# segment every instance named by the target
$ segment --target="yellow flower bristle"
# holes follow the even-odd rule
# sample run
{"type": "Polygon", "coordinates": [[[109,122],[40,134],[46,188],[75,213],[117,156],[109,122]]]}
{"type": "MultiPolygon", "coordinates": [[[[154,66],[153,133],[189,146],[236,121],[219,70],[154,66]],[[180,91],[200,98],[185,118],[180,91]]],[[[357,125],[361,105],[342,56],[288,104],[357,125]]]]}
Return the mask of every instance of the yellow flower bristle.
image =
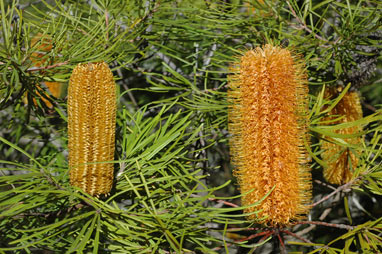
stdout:
{"type": "Polygon", "coordinates": [[[232,135],[230,142],[232,161],[236,168],[235,173],[238,179],[242,195],[242,206],[249,206],[257,202],[270,192],[269,196],[262,201],[259,206],[246,208],[245,212],[250,213],[261,209],[260,213],[248,215],[249,219],[271,226],[284,226],[295,220],[301,219],[309,210],[309,203],[311,199],[311,176],[308,164],[308,156],[306,152],[304,142],[309,144],[307,136],[308,121],[307,117],[308,107],[307,95],[308,95],[307,79],[302,61],[293,55],[289,50],[267,44],[263,47],[248,51],[241,57],[239,66],[233,71],[237,74],[232,76],[229,84],[230,88],[228,95],[230,101],[229,120],[229,130],[232,135]]]}
{"type": "Polygon", "coordinates": [[[112,73],[107,64],[103,62],[101,63],[78,64],[73,71],[70,80],[68,91],[68,137],[70,180],[71,184],[80,188],[91,195],[97,195],[109,193],[112,187],[114,166],[110,161],[114,160],[115,138],[116,112],[116,88],[112,73]]]}
{"type": "MultiPolygon", "coordinates": [[[[355,152],[347,147],[336,144],[331,142],[323,141],[322,147],[323,151],[321,156],[326,163],[327,161],[327,167],[324,168],[324,177],[329,183],[341,185],[349,182],[353,176],[353,171],[357,166],[359,160],[355,152]]],[[[355,91],[348,91],[333,109],[328,114],[324,121],[329,121],[340,117],[340,119],[331,123],[336,124],[351,122],[361,119],[363,115],[359,94],[355,91]]],[[[336,131],[337,134],[355,134],[362,131],[362,126],[352,126],[354,127],[342,128],[336,131]]],[[[330,88],[326,90],[325,97],[328,99],[338,96],[341,92],[343,88],[340,87],[336,88],[330,88]]],[[[352,138],[344,138],[345,142],[352,145],[359,144],[362,142],[360,136],[352,138]]],[[[325,137],[330,141],[332,141],[329,137],[325,137]]]]}

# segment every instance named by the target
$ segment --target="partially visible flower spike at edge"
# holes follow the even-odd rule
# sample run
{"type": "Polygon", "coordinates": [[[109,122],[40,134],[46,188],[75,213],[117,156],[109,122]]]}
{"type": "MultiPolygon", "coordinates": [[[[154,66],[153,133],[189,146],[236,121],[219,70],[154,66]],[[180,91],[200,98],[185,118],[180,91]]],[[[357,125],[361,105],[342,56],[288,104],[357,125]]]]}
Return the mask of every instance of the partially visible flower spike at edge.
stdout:
{"type": "MultiPolygon", "coordinates": [[[[321,155],[323,160],[327,162],[327,167],[324,168],[324,176],[328,183],[342,185],[347,183],[353,178],[353,170],[357,167],[359,159],[357,154],[353,149],[333,143],[333,140],[329,137],[324,137],[329,141],[321,141],[323,142],[321,147],[323,151],[321,155]]],[[[348,91],[333,109],[329,112],[327,117],[324,118],[324,121],[332,121],[331,124],[337,124],[351,122],[361,119],[363,114],[359,95],[357,91],[348,91]],[[338,121],[333,122],[335,118],[339,118],[338,121]]],[[[362,132],[362,126],[352,126],[354,127],[344,128],[335,131],[339,134],[354,134],[362,132]]],[[[335,88],[330,88],[325,91],[325,98],[332,99],[338,96],[342,91],[342,87],[333,87],[335,88]]],[[[361,139],[359,136],[354,138],[348,138],[344,139],[345,142],[351,145],[361,144],[361,139]]]]}
{"type": "Polygon", "coordinates": [[[69,153],[70,183],[88,193],[96,196],[109,193],[112,187],[114,166],[110,161],[114,160],[115,138],[116,112],[116,88],[112,73],[107,64],[103,62],[97,63],[80,64],[75,67],[70,78],[68,93],[68,143],[69,153]]]}
{"type": "Polygon", "coordinates": [[[246,209],[246,213],[262,210],[257,214],[248,215],[248,219],[271,226],[287,226],[292,222],[303,218],[310,208],[309,204],[311,199],[311,175],[308,163],[309,161],[305,146],[309,142],[307,137],[308,121],[308,96],[307,77],[304,70],[304,64],[298,57],[293,55],[289,50],[267,44],[262,48],[246,51],[240,59],[240,63],[233,69],[234,75],[230,76],[228,97],[230,102],[229,117],[229,130],[232,135],[230,142],[230,147],[233,163],[236,168],[234,173],[238,179],[242,195],[242,206],[248,206],[260,200],[269,192],[274,189],[259,206],[253,206],[246,209]]]}
{"type": "MultiPolygon", "coordinates": [[[[47,60],[46,56],[47,52],[51,51],[53,46],[51,36],[45,35],[39,33],[31,39],[31,48],[37,45],[36,50],[37,51],[32,53],[30,59],[34,67],[40,67],[44,65],[47,60]]],[[[62,92],[62,84],[58,82],[44,82],[47,88],[55,98],[59,98],[62,92]]],[[[37,92],[37,94],[45,104],[49,108],[53,108],[53,104],[37,92]]],[[[36,106],[37,104],[35,99],[33,99],[36,106]]],[[[38,83],[36,86],[41,87],[38,83]]],[[[26,99],[24,103],[28,103],[26,99]]]]}

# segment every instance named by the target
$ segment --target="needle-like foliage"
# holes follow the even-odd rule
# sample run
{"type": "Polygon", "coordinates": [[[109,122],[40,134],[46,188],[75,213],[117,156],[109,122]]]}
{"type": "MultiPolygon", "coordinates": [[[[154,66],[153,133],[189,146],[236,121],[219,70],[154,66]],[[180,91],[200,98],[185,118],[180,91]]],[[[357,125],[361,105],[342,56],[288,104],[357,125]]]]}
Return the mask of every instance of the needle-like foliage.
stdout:
{"type": "MultiPolygon", "coordinates": [[[[285,0],[232,0],[228,1],[180,0],[96,0],[66,1],[46,0],[17,1],[6,0],[0,3],[0,253],[234,253],[377,253],[381,252],[381,197],[382,193],[381,140],[381,38],[381,1],[377,0],[285,0]],[[240,185],[232,175],[238,168],[231,164],[228,125],[228,76],[232,75],[230,68],[242,52],[252,50],[266,44],[291,49],[303,58],[309,85],[308,135],[302,147],[309,156],[313,187],[310,211],[305,220],[266,227],[246,219],[250,216],[267,220],[266,214],[261,214],[261,204],[275,189],[271,181],[267,182],[269,188],[249,204],[241,203],[243,196],[239,191],[240,185]],[[113,164],[114,169],[109,195],[93,196],[70,184],[67,92],[71,73],[79,63],[94,63],[105,62],[110,68],[116,87],[116,115],[114,153],[109,158],[83,164],[100,168],[113,164]],[[338,185],[326,180],[324,176],[332,158],[324,142],[334,145],[342,151],[349,151],[348,161],[353,175],[338,185]],[[346,117],[332,111],[354,92],[359,94],[364,117],[342,121],[346,117]],[[50,82],[60,84],[61,89],[59,97],[49,86],[50,82]],[[341,91],[328,99],[326,92],[339,87],[341,91]],[[344,132],[352,128],[358,132],[344,132]]],[[[94,143],[90,136],[83,142],[94,143]]],[[[273,102],[283,100],[275,96],[273,102]]],[[[247,191],[258,192],[257,187],[247,191]]]]}

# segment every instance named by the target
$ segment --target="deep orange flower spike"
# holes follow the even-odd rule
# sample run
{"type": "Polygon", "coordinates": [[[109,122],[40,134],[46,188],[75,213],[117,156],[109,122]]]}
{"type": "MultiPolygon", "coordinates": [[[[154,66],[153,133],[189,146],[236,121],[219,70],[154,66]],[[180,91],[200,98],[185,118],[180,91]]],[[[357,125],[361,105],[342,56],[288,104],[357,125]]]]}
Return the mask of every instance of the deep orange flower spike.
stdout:
{"type": "MultiPolygon", "coordinates": [[[[330,141],[323,141],[322,147],[323,151],[322,156],[323,160],[327,162],[327,166],[324,170],[324,177],[329,183],[341,185],[347,183],[351,180],[353,175],[352,171],[356,168],[359,160],[355,152],[346,147],[330,142],[331,140],[329,137],[325,137],[330,141]]],[[[336,106],[332,109],[324,120],[327,121],[342,117],[337,121],[333,122],[333,124],[337,124],[356,121],[363,117],[362,109],[358,92],[354,91],[351,91],[346,93],[336,106]]],[[[354,126],[352,127],[339,129],[335,133],[342,134],[355,134],[362,131],[362,127],[358,126],[354,126]]],[[[336,88],[330,88],[326,90],[325,97],[331,99],[338,96],[341,92],[343,88],[340,87],[336,88]]],[[[343,140],[349,144],[361,144],[361,137],[356,137],[354,138],[346,138],[343,140]]]]}
{"type": "Polygon", "coordinates": [[[110,193],[113,181],[113,163],[109,163],[114,160],[115,138],[116,112],[116,88],[112,73],[106,63],[91,63],[87,64],[79,64],[73,71],[71,76],[68,91],[68,143],[69,153],[70,183],[80,188],[91,195],[97,195],[110,193]]]}
{"type": "Polygon", "coordinates": [[[267,44],[263,47],[248,51],[241,57],[239,66],[234,69],[235,75],[231,76],[229,98],[231,104],[229,115],[229,129],[232,136],[230,143],[233,164],[237,167],[234,173],[238,179],[242,195],[242,206],[249,206],[260,200],[274,188],[267,198],[258,206],[247,208],[245,212],[250,213],[261,209],[260,213],[248,215],[249,219],[271,226],[288,225],[291,221],[298,220],[309,211],[309,205],[311,198],[311,176],[308,164],[308,156],[306,152],[304,142],[308,143],[307,132],[308,121],[307,117],[308,107],[307,96],[308,92],[307,79],[302,61],[292,54],[289,50],[267,44]]]}

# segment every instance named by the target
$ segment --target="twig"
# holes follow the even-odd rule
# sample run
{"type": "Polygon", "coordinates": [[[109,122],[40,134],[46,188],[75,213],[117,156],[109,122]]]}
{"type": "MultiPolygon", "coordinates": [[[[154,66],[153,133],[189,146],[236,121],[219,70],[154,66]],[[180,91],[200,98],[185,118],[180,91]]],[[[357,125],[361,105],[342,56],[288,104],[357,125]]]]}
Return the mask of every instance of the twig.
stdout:
{"type": "Polygon", "coordinates": [[[250,240],[255,238],[261,236],[267,237],[274,233],[274,230],[270,230],[272,231],[265,231],[254,234],[247,237],[243,239],[236,240],[235,242],[241,242],[250,240]]]}
{"type": "Polygon", "coordinates": [[[58,184],[50,174],[46,172],[42,167],[39,172],[47,179],[48,183],[60,190],[66,190],[58,184]]]}
{"type": "MultiPolygon", "coordinates": [[[[316,225],[310,225],[310,226],[296,233],[296,235],[301,236],[306,234],[312,230],[316,228],[316,225]]],[[[323,221],[331,211],[333,209],[330,207],[325,209],[319,218],[320,221],[323,221]]],[[[334,198],[333,202],[335,202],[339,200],[340,199],[340,195],[337,195],[336,198],[334,198]]]]}
{"type": "Polygon", "coordinates": [[[252,231],[259,230],[262,228],[229,228],[225,231],[229,232],[244,231],[252,231]]]}
{"type": "Polygon", "coordinates": [[[306,243],[313,243],[307,239],[304,238],[290,231],[286,230],[282,230],[282,232],[287,234],[306,243]]]}
{"type": "Polygon", "coordinates": [[[285,245],[282,238],[281,239],[280,230],[276,230],[276,234],[280,244],[280,252],[281,254],[285,254],[287,253],[285,245]]]}
{"type": "MultiPolygon", "coordinates": [[[[152,1],[154,2],[154,6],[153,9],[149,10],[149,5],[147,5],[147,7],[145,11],[145,12],[150,11],[144,15],[139,21],[140,22],[135,23],[133,27],[131,28],[134,28],[138,23],[142,23],[143,22],[147,19],[151,18],[155,12],[157,12],[159,8],[160,4],[160,2],[152,1]]],[[[148,2],[150,1],[146,2],[146,3],[150,3],[148,2]]]]}
{"type": "Polygon", "coordinates": [[[368,244],[370,245],[370,241],[367,235],[367,234],[362,235],[364,236],[368,244]]]}
{"type": "Polygon", "coordinates": [[[105,10],[105,16],[106,32],[106,41],[109,41],[109,33],[108,29],[109,25],[109,15],[107,10],[105,10]]]}
{"type": "Polygon", "coordinates": [[[239,207],[239,206],[233,203],[222,200],[214,199],[216,198],[208,198],[209,201],[214,201],[225,204],[226,205],[233,207],[239,207]]]}
{"type": "Polygon", "coordinates": [[[128,86],[124,80],[125,79],[122,79],[123,75],[121,69],[119,68],[115,70],[117,71],[117,72],[120,77],[121,77],[123,86],[124,86],[125,90],[126,92],[127,90],[127,93],[133,105],[137,108],[138,108],[138,105],[131,91],[130,91],[128,86]]]}
{"type": "Polygon", "coordinates": [[[328,40],[315,33],[313,33],[313,31],[309,28],[307,26],[298,16],[294,10],[291,6],[289,1],[288,0],[285,2],[287,2],[289,9],[294,17],[295,17],[300,24],[302,28],[309,32],[309,33],[313,34],[316,38],[326,42],[330,42],[328,40]]]}
{"type": "Polygon", "coordinates": [[[308,224],[319,225],[329,227],[339,228],[343,229],[352,230],[356,227],[352,226],[343,224],[337,224],[324,222],[318,221],[301,221],[299,222],[294,223],[297,224],[308,224]]]}
{"type": "MultiPolygon", "coordinates": [[[[43,213],[35,212],[32,212],[28,213],[21,213],[14,216],[12,217],[16,219],[21,218],[23,218],[31,216],[35,216],[44,217],[46,218],[53,213],[53,212],[49,213],[43,213]]],[[[54,212],[55,213],[56,213],[56,211],[54,212]]]]}
{"type": "Polygon", "coordinates": [[[60,63],[59,63],[48,66],[42,67],[33,67],[26,70],[29,71],[31,72],[34,71],[45,70],[50,69],[64,65],[68,64],[69,61],[65,61],[60,63]]]}
{"type": "Polygon", "coordinates": [[[257,244],[259,245],[255,248],[255,249],[260,246],[260,244],[266,240],[270,235],[269,233],[268,235],[264,235],[259,241],[257,244]]]}
{"type": "MultiPolygon", "coordinates": [[[[323,212],[319,218],[320,221],[323,221],[331,211],[333,209],[330,207],[328,208],[326,208],[323,212]]],[[[337,202],[338,200],[334,200],[332,201],[337,202]]],[[[340,195],[338,195],[338,199],[339,199],[340,195]]]]}
{"type": "Polygon", "coordinates": [[[319,180],[315,180],[313,181],[321,185],[329,188],[333,190],[336,190],[336,188],[330,185],[319,180]]]}
{"type": "MultiPolygon", "coordinates": [[[[215,201],[219,203],[220,203],[233,207],[239,207],[239,206],[233,203],[227,201],[221,200],[214,198],[208,198],[209,201],[215,201]]],[[[190,195],[193,197],[201,197],[200,195],[192,194],[190,195]]]]}
{"type": "Polygon", "coordinates": [[[370,110],[374,112],[378,111],[377,110],[375,107],[365,102],[362,102],[362,105],[370,110]]]}
{"type": "Polygon", "coordinates": [[[347,183],[341,186],[340,186],[334,191],[320,200],[312,204],[311,207],[313,207],[327,200],[334,195],[339,192],[346,189],[350,186],[357,180],[360,178],[355,178],[357,179],[354,179],[347,183]]]}

